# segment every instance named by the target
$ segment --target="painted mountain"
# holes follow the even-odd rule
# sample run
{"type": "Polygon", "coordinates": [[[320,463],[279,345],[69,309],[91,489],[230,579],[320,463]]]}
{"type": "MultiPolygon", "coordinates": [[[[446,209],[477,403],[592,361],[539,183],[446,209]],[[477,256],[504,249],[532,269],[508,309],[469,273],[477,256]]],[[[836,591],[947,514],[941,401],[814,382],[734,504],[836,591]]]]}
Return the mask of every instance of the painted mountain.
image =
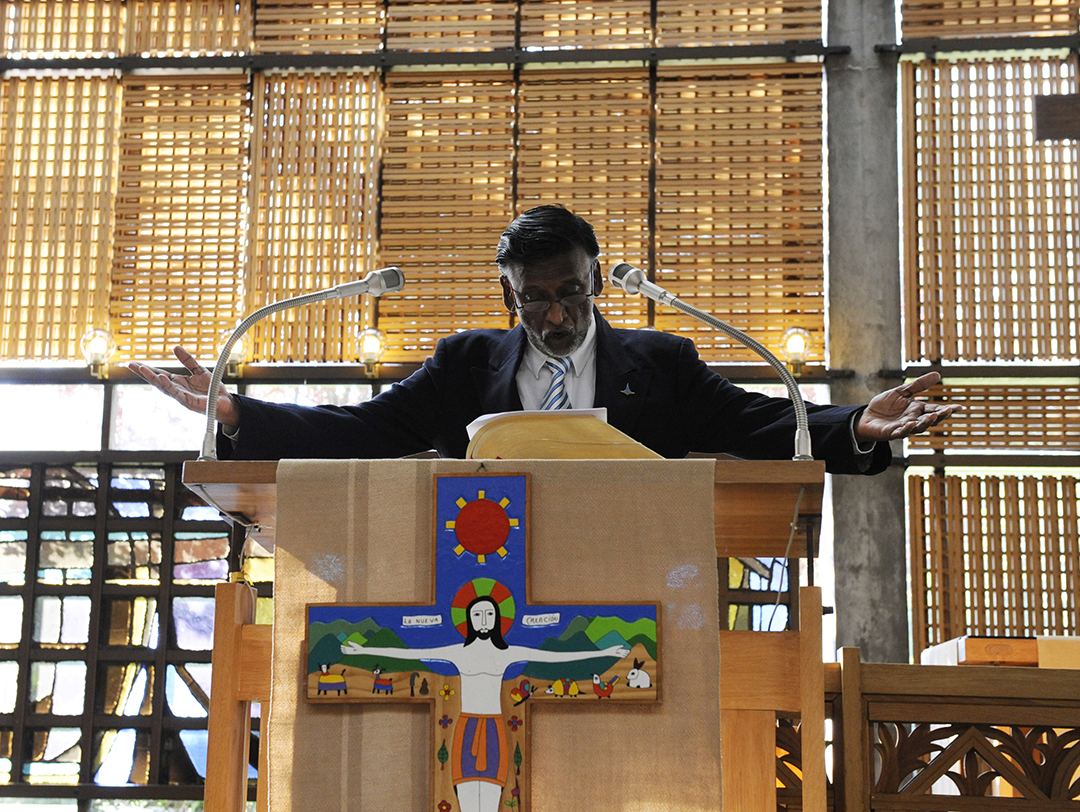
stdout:
{"type": "MultiPolygon", "coordinates": [[[[593,618],[578,616],[572,620],[560,636],[548,638],[540,646],[541,650],[560,651],[597,651],[616,645],[630,648],[639,643],[643,645],[655,661],[657,648],[655,620],[643,619],[630,623],[619,618],[598,616],[593,618]]],[[[596,657],[569,663],[530,663],[523,672],[525,676],[535,679],[553,681],[563,678],[578,680],[589,680],[594,673],[603,675],[618,659],[611,657],[596,657]]]]}
{"type": "Polygon", "coordinates": [[[309,652],[328,634],[336,636],[342,641],[349,635],[358,634],[366,640],[381,628],[377,622],[370,618],[366,618],[362,621],[355,623],[345,620],[336,620],[330,623],[313,622],[309,624],[308,635],[309,652]]]}
{"type": "Polygon", "coordinates": [[[322,664],[332,665],[339,664],[371,671],[378,664],[384,672],[414,671],[426,671],[431,670],[418,660],[405,658],[379,657],[368,655],[346,655],[341,652],[341,645],[348,640],[363,645],[390,648],[399,648],[407,651],[407,646],[392,630],[380,627],[370,618],[358,623],[336,621],[329,624],[313,623],[309,628],[308,674],[318,671],[322,664]]]}

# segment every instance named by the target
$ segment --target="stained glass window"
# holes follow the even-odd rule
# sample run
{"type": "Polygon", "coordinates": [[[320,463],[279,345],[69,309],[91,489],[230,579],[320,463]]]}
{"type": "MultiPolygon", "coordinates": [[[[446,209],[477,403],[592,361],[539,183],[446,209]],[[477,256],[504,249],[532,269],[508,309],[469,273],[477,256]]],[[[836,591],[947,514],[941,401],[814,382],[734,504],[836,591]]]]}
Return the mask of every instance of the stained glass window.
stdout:
{"type": "Polygon", "coordinates": [[[0,786],[14,782],[47,786],[79,785],[105,796],[109,787],[132,785],[189,786],[192,798],[201,797],[201,778],[205,773],[205,725],[210,687],[214,584],[227,577],[232,543],[228,526],[180,484],[180,463],[123,462],[43,463],[0,469],[0,532],[0,764],[0,786]]]}

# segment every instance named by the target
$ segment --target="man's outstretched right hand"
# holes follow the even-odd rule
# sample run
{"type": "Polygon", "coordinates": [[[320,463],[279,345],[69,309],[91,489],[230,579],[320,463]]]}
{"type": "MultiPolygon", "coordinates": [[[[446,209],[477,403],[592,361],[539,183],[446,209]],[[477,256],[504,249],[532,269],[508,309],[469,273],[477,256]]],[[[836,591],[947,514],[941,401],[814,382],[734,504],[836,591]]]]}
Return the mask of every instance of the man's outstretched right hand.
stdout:
{"type": "MultiPolygon", "coordinates": [[[[178,345],[174,349],[174,354],[183,366],[189,371],[190,376],[163,371],[139,362],[129,362],[127,366],[135,374],[188,409],[202,414],[206,414],[207,395],[212,374],[198,363],[196,359],[182,347],[178,345]]],[[[239,403],[227,392],[220,388],[217,409],[217,422],[235,429],[239,424],[239,403]]]]}

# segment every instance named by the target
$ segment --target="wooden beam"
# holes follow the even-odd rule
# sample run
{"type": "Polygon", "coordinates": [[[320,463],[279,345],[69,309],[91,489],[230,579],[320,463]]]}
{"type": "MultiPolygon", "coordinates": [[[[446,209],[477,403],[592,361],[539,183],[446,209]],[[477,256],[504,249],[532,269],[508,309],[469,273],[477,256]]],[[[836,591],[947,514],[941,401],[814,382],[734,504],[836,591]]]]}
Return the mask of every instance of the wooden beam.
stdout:
{"type": "Polygon", "coordinates": [[[776,712],[763,710],[729,710],[721,710],[721,742],[722,804],[724,812],[759,812],[776,809],[776,712]]]}
{"type": "Polygon", "coordinates": [[[213,670],[210,698],[207,767],[204,801],[205,812],[242,812],[246,808],[249,742],[250,738],[250,703],[240,697],[240,685],[243,666],[242,653],[243,626],[254,621],[255,591],[244,583],[217,584],[215,591],[215,616],[213,670]]]}

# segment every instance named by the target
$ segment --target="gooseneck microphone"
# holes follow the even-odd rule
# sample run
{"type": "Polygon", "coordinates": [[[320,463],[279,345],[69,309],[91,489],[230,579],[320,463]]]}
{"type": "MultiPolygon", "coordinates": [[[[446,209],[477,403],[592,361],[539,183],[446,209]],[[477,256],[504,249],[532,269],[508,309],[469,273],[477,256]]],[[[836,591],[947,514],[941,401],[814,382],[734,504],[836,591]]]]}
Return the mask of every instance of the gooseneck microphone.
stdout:
{"type": "Polygon", "coordinates": [[[223,346],[217,362],[213,370],[207,394],[206,426],[199,460],[216,460],[216,420],[218,396],[225,369],[234,344],[252,325],[269,315],[283,310],[327,300],[346,298],[366,293],[376,297],[403,289],[406,281],[403,273],[398,267],[388,267],[370,272],[363,279],[269,304],[257,310],[248,316],[237,326],[223,346]]]}
{"type": "Polygon", "coordinates": [[[615,287],[631,293],[638,293],[662,304],[668,305],[708,325],[745,345],[766,360],[777,372],[784,383],[794,407],[796,423],[794,460],[813,460],[806,408],[794,378],[783,363],[763,345],[736,328],[684,302],[669,292],[648,280],[645,272],[624,262],[618,262],[609,270],[609,280],[615,287]]]}

